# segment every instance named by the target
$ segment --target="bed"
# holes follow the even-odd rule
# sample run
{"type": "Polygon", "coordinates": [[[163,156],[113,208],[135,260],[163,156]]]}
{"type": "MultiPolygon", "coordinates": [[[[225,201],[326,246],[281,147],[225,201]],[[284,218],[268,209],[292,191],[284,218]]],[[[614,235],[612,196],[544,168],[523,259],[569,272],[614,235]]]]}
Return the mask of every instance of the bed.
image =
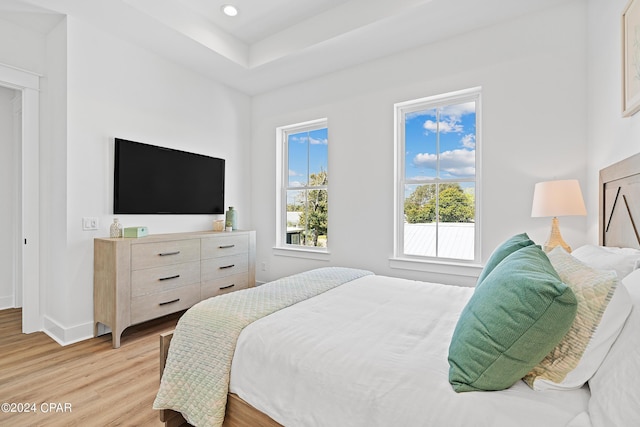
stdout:
{"type": "Polygon", "coordinates": [[[635,386],[640,378],[640,245],[635,222],[640,198],[640,154],[604,169],[600,173],[600,245],[577,248],[573,254],[555,252],[541,258],[526,234],[513,236],[492,254],[475,289],[385,277],[355,269],[332,268],[315,270],[198,304],[184,315],[173,334],[161,336],[161,386],[154,405],[167,426],[192,425],[257,426],[467,426],[530,426],[595,427],[640,425],[640,395],[635,386]],[[524,292],[531,278],[545,273],[545,295],[551,295],[545,308],[529,327],[529,310],[513,309],[504,288],[495,288],[502,275],[525,283],[513,292],[524,292]],[[504,309],[499,322],[514,322],[489,334],[496,342],[505,329],[508,340],[522,323],[522,334],[488,364],[477,366],[489,350],[484,348],[492,316],[504,309]],[[532,367],[530,359],[534,353],[542,354],[532,367]],[[544,315],[552,325],[540,325],[544,315]],[[543,270],[529,271],[531,263],[543,270]],[[562,280],[546,279],[555,274],[562,280]]]}

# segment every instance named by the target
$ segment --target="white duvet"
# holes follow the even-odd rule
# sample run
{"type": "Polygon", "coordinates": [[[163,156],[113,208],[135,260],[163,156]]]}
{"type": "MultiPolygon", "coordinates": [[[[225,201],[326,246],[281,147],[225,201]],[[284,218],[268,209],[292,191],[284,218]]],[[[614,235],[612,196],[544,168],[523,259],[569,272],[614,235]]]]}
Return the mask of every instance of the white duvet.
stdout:
{"type": "Polygon", "coordinates": [[[590,426],[586,413],[589,397],[588,388],[572,391],[534,391],[521,381],[505,391],[454,393],[448,381],[448,346],[458,317],[474,289],[377,276],[366,276],[258,320],[244,329],[239,338],[232,366],[229,390],[285,426],[385,426],[411,426],[542,427],[590,426]]]}

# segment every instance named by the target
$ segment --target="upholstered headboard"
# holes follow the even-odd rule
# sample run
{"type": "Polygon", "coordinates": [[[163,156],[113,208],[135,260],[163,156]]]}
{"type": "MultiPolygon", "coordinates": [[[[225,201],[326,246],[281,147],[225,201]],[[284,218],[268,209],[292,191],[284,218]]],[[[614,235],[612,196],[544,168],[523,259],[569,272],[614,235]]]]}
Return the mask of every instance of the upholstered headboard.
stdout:
{"type": "Polygon", "coordinates": [[[599,196],[599,244],[605,246],[640,248],[640,153],[600,170],[599,177],[600,187],[599,196]]]}

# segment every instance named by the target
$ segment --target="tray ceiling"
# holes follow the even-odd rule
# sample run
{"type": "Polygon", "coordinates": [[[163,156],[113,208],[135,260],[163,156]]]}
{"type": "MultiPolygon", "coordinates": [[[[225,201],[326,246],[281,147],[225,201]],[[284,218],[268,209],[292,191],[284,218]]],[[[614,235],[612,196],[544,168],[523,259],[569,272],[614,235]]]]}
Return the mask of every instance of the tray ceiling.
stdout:
{"type": "Polygon", "coordinates": [[[47,32],[65,15],[75,15],[102,29],[251,95],[261,93],[405,50],[537,11],[570,0],[268,0],[108,0],[99,1],[77,0],[1,0],[0,5],[0,18],[47,32]],[[222,4],[234,4],[240,13],[233,19],[221,13],[222,4]]]}

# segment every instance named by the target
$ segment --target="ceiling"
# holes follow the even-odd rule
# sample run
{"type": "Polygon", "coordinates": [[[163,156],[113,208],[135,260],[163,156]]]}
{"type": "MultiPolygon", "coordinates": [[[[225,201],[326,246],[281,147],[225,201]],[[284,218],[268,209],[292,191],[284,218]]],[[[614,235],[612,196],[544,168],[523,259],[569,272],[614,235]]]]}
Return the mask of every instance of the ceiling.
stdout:
{"type": "Polygon", "coordinates": [[[368,61],[547,8],[571,0],[222,0],[0,0],[0,18],[46,33],[66,15],[76,16],[105,31],[127,40],[250,95],[258,94],[368,61]],[[234,19],[221,14],[221,6],[228,3],[239,8],[239,14],[234,19]]]}

